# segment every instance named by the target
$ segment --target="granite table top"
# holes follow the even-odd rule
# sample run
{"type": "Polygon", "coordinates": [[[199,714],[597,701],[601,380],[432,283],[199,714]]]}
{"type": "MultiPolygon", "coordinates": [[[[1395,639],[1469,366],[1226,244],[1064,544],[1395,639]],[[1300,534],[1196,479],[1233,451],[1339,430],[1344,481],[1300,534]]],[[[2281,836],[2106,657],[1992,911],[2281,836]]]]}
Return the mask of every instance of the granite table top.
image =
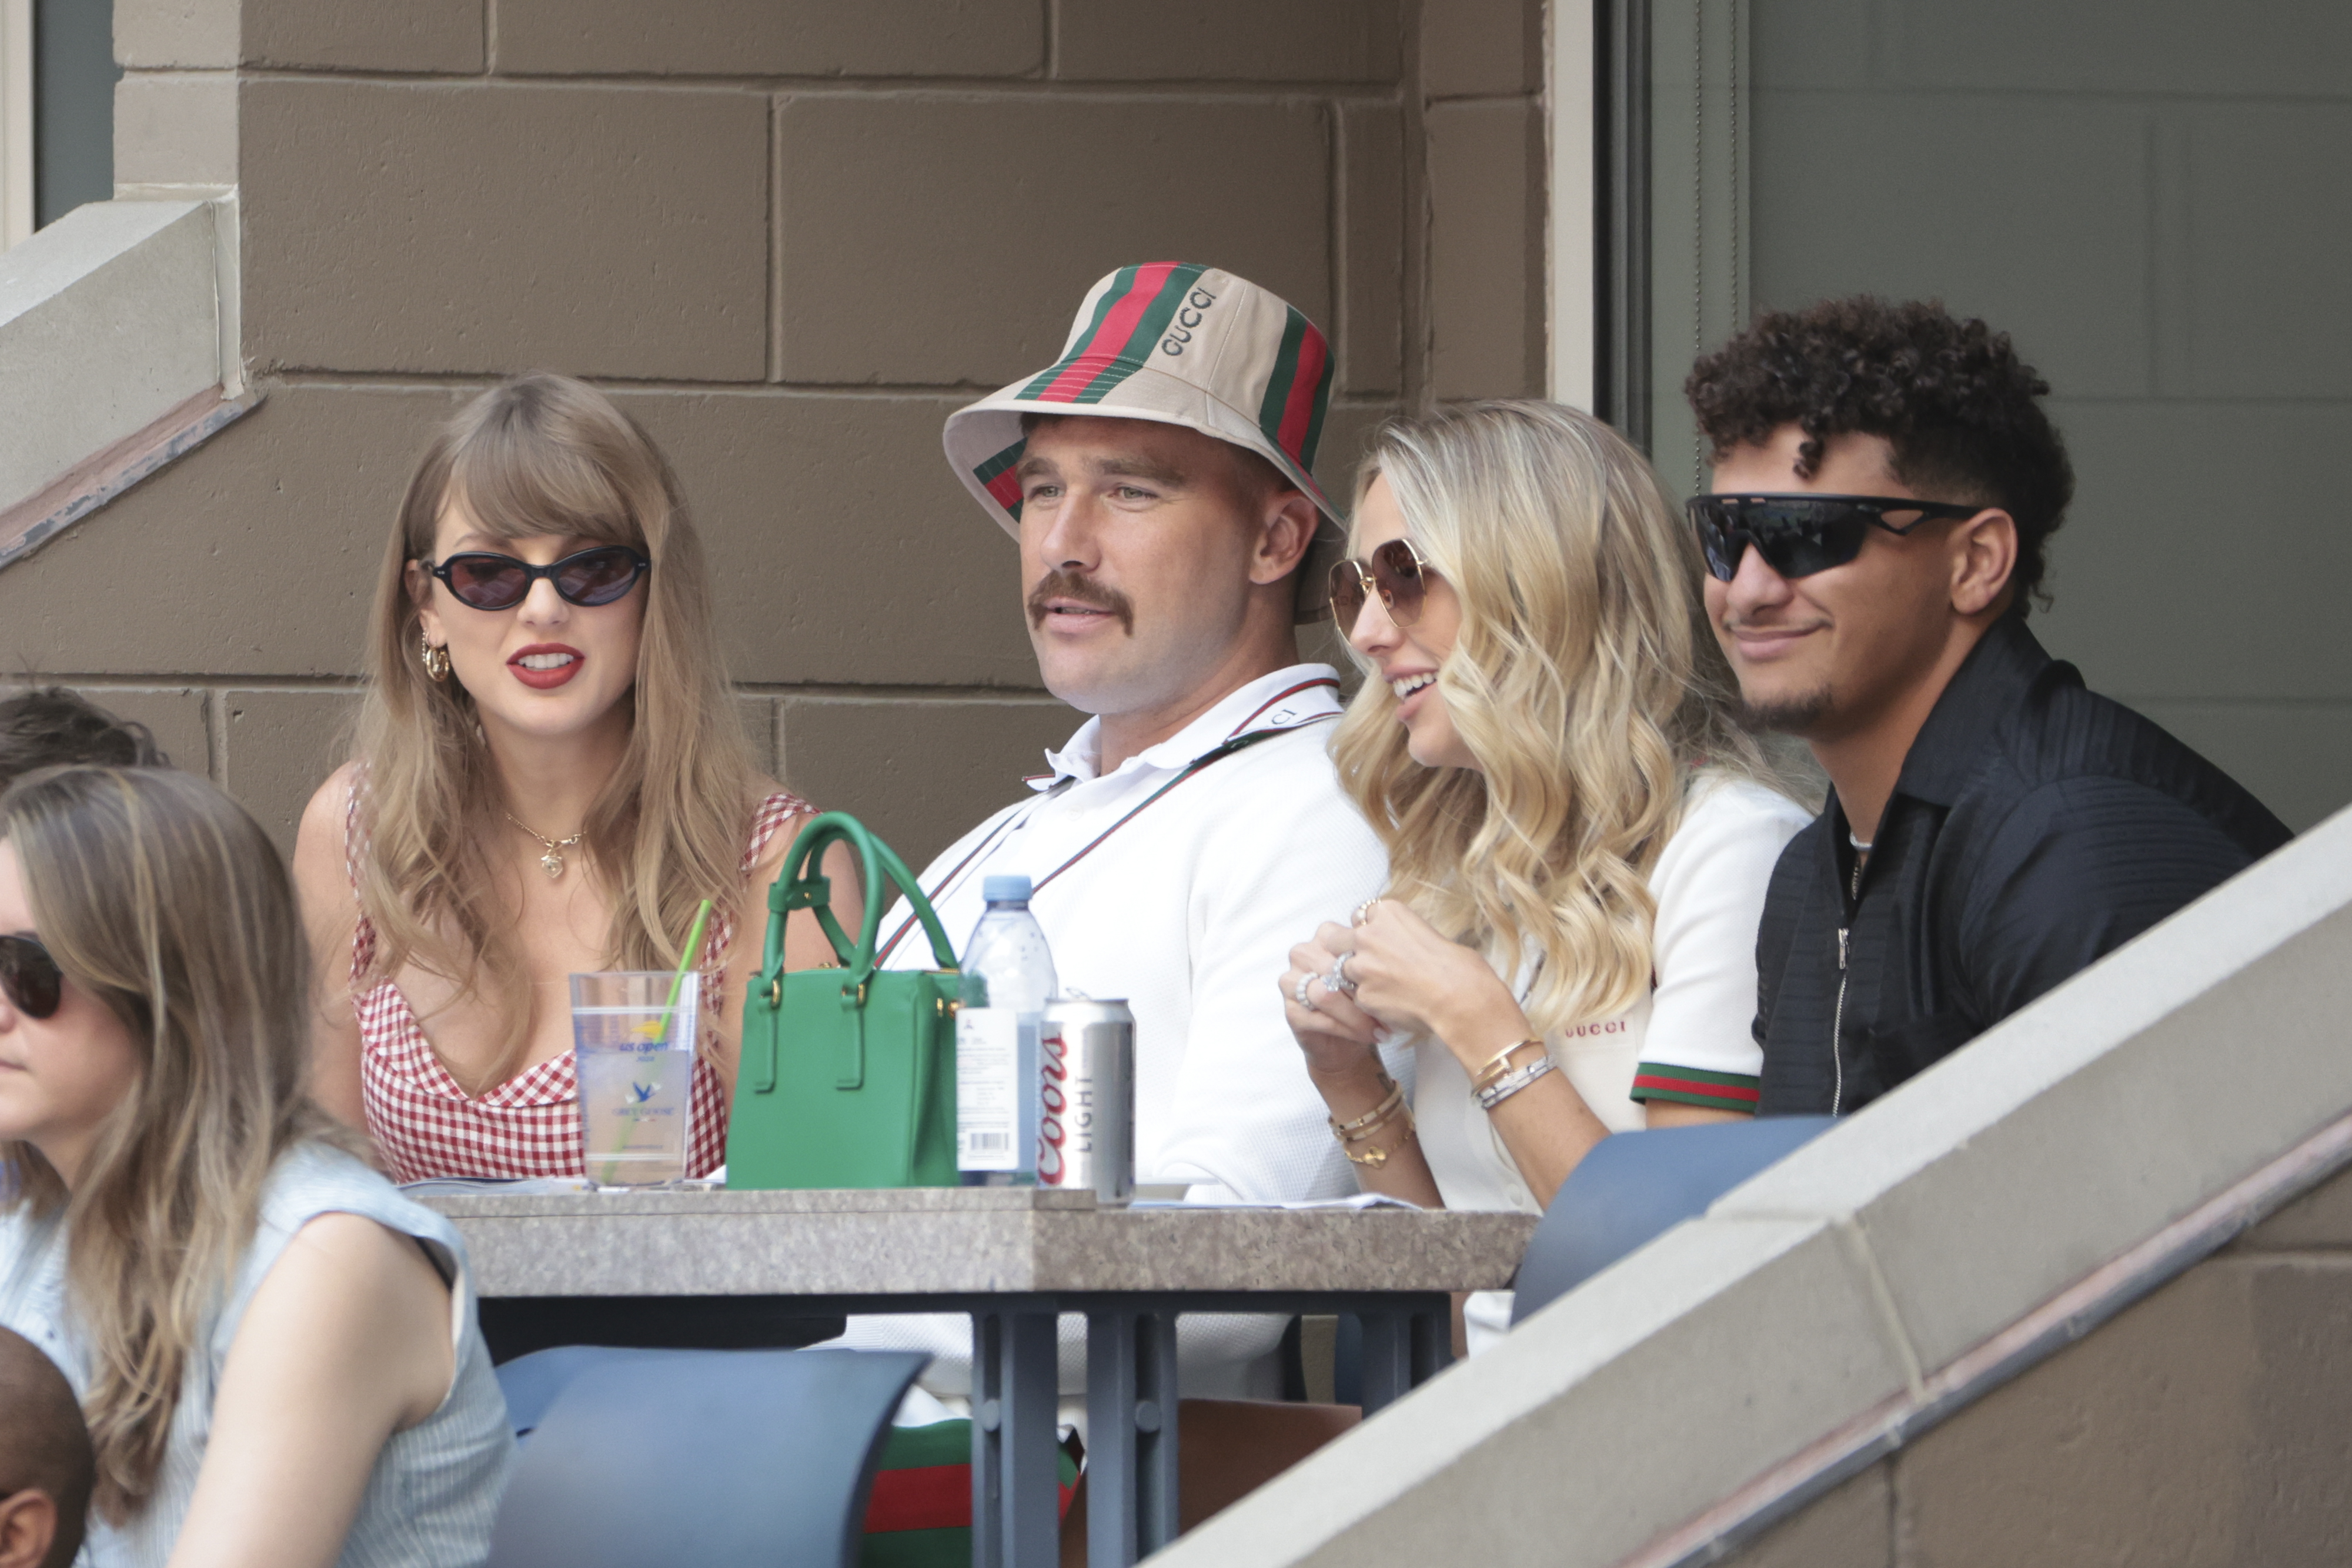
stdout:
{"type": "Polygon", "coordinates": [[[1529,1215],[1380,1207],[1269,1208],[1170,1205],[1098,1207],[1092,1193],[1011,1188],[902,1189],[862,1191],[688,1190],[436,1196],[421,1200],[455,1221],[467,1241],[478,1295],[498,1298],[545,1296],[946,1295],[1022,1293],[1449,1291],[1507,1287],[1538,1220],[1529,1215]]]}

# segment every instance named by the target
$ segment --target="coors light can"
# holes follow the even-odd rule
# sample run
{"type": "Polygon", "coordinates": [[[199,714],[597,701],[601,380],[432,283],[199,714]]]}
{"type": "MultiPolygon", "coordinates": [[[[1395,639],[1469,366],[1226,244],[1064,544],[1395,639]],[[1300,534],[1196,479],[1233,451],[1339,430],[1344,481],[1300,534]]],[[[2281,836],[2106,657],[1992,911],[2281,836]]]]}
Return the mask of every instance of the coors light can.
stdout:
{"type": "Polygon", "coordinates": [[[1039,1037],[1041,1091],[1037,1182],[1042,1186],[1093,1190],[1101,1205],[1125,1204],[1131,1199],[1134,1181],[1134,1019],[1124,1000],[1063,997],[1048,1002],[1043,1010],[1039,1037]]]}

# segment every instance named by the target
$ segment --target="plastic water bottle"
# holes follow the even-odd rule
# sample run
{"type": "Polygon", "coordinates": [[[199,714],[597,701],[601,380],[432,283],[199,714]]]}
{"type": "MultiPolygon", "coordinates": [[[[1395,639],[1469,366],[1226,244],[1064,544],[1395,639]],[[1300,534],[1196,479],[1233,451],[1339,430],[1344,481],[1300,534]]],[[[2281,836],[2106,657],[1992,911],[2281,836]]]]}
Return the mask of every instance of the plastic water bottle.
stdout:
{"type": "Polygon", "coordinates": [[[962,1000],[957,1021],[958,1164],[966,1186],[1033,1185],[1036,1179],[1040,1075],[1038,1040],[1041,1011],[1058,990],[1055,972],[1045,935],[1027,906],[1033,885],[1026,875],[987,875],[982,891],[988,904],[961,956],[962,1000]]]}

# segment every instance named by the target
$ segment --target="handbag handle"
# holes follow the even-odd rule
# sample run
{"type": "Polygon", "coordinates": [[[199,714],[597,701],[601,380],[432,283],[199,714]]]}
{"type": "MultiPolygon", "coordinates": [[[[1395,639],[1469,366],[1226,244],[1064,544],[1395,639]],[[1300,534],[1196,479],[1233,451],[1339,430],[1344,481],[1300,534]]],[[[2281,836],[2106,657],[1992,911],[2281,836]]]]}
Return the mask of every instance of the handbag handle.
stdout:
{"type": "Polygon", "coordinates": [[[761,975],[772,985],[781,976],[785,917],[795,908],[811,908],[842,967],[850,972],[845,996],[854,989],[859,1006],[876,967],[875,950],[882,914],[887,900],[883,894],[884,874],[909,902],[930,940],[937,968],[953,973],[957,967],[954,951],[919,882],[894,851],[849,813],[834,811],[818,814],[797,836],[769,894],[769,915],[761,975]],[[854,946],[830,906],[830,882],[819,870],[824,850],[836,841],[849,841],[859,852],[867,896],[859,936],[854,946]]]}

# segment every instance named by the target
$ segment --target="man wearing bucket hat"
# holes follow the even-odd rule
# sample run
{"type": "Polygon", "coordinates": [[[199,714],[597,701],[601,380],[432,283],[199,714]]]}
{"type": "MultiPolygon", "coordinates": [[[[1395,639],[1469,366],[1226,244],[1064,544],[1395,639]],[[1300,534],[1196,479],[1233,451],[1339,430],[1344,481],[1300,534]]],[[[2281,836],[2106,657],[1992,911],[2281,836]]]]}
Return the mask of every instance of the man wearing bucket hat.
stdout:
{"type": "MultiPolygon", "coordinates": [[[[1127,1001],[1136,1018],[1137,1181],[1186,1188],[1193,1199],[1297,1200],[1346,1196],[1356,1185],[1263,976],[1284,968],[1296,929],[1345,914],[1385,884],[1385,854],[1338,783],[1325,747],[1341,707],[1336,670],[1299,660],[1296,626],[1324,618],[1329,565],[1343,553],[1346,529],[1310,472],[1333,379],[1324,336],[1303,314],[1249,281],[1210,267],[1161,262],[1122,268],[1093,287],[1056,362],[953,414],[943,435],[949,461],[984,511],[1019,544],[1023,611],[1046,687],[1092,716],[1031,784],[1033,797],[990,817],[944,852],[919,879],[954,940],[981,916],[985,876],[1025,874],[1064,988],[1127,1001]]],[[[1265,1396],[1279,1322],[1244,1318],[1188,1329],[1183,1354],[1187,1394],[1265,1396]]],[[[938,1393],[963,1393],[970,1328],[942,1319],[920,1341],[940,1358],[923,1382],[938,1393]]],[[[903,902],[882,923],[895,967],[931,961],[903,902]]],[[[867,1320],[852,1331],[856,1343],[882,1343],[915,1321],[867,1320]]],[[[1081,1386],[1083,1359],[1066,1325],[1064,1389],[1081,1386]]]]}

